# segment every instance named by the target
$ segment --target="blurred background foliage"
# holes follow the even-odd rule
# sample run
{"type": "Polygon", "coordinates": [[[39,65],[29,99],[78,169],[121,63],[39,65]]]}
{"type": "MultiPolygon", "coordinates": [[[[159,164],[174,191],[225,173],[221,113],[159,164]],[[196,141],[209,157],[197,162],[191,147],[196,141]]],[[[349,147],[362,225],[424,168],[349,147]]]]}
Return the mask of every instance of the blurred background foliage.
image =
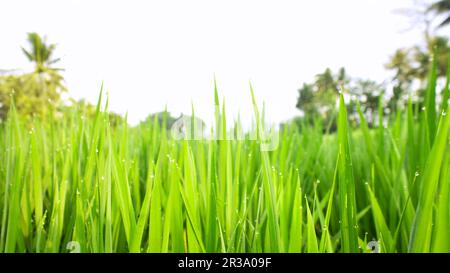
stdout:
{"type": "MultiPolygon", "coordinates": [[[[450,0],[441,0],[422,8],[418,15],[407,14],[418,18],[425,27],[422,43],[408,48],[402,48],[395,51],[385,65],[386,69],[392,72],[392,77],[384,82],[377,82],[370,79],[352,78],[343,67],[334,72],[328,67],[321,73],[317,74],[311,82],[304,83],[298,91],[296,106],[302,114],[292,120],[297,123],[313,123],[319,118],[325,121],[326,127],[324,131],[333,132],[336,128],[336,103],[337,95],[342,89],[347,97],[347,105],[350,123],[355,126],[360,122],[356,109],[357,102],[359,102],[370,126],[376,126],[379,121],[376,117],[379,111],[387,113],[396,111],[398,107],[404,107],[407,100],[411,97],[416,109],[420,109],[423,102],[428,77],[433,57],[437,63],[437,78],[442,82],[448,72],[447,68],[450,61],[449,37],[435,35],[435,29],[430,29],[430,17],[437,21],[437,29],[450,26],[450,0]]],[[[28,48],[21,48],[26,58],[34,64],[34,70],[26,73],[4,70],[0,70],[0,121],[5,120],[13,100],[17,110],[21,117],[32,121],[35,116],[44,119],[50,117],[61,117],[73,107],[81,108],[87,118],[93,118],[95,114],[95,106],[83,100],[77,100],[70,98],[66,101],[62,101],[61,97],[63,93],[67,91],[62,73],[63,69],[53,67],[61,60],[53,55],[57,45],[47,43],[45,38],[36,33],[27,33],[28,48]]],[[[121,115],[110,112],[110,120],[112,125],[119,125],[125,119],[121,115]]],[[[167,128],[177,119],[166,112],[167,128]]],[[[156,113],[148,115],[147,120],[154,120],[155,116],[161,118],[163,113],[156,113]]]]}
{"type": "MultiPolygon", "coordinates": [[[[28,43],[28,48],[21,47],[22,51],[27,59],[34,64],[34,71],[25,73],[14,73],[14,70],[2,70],[3,74],[0,77],[0,120],[6,120],[7,115],[13,102],[20,117],[31,122],[36,117],[44,120],[48,118],[61,118],[65,114],[69,113],[71,108],[78,108],[84,113],[86,118],[95,118],[96,107],[92,104],[84,100],[76,100],[71,98],[66,102],[62,102],[61,95],[67,90],[62,73],[63,69],[53,67],[57,63],[61,60],[54,57],[54,52],[56,48],[56,44],[48,44],[45,38],[36,33],[28,33],[27,39],[28,43]]],[[[110,112],[109,119],[112,126],[115,126],[121,123],[124,117],[116,113],[110,112]]]]}
{"type": "Polygon", "coordinates": [[[22,74],[11,74],[7,72],[0,76],[0,119],[5,120],[13,99],[18,112],[22,117],[29,118],[37,116],[44,118],[48,116],[48,113],[53,111],[59,106],[62,92],[67,90],[64,84],[64,78],[60,73],[61,69],[51,67],[60,60],[52,57],[56,46],[55,44],[47,44],[45,38],[40,37],[37,33],[29,33],[28,36],[29,49],[22,48],[22,50],[29,61],[33,62],[34,66],[34,71],[22,74]]]}
{"type": "Polygon", "coordinates": [[[336,130],[336,100],[338,91],[343,90],[347,98],[347,109],[351,124],[356,125],[360,121],[356,109],[357,102],[359,102],[368,122],[370,127],[377,126],[379,121],[376,117],[378,111],[385,113],[395,112],[400,107],[405,107],[407,100],[411,98],[416,109],[420,109],[424,101],[425,92],[434,57],[437,64],[437,74],[438,82],[447,85],[444,81],[448,72],[447,68],[450,64],[450,53],[449,38],[445,36],[439,36],[435,34],[437,29],[441,29],[450,25],[450,0],[441,0],[412,11],[405,11],[406,15],[413,18],[416,23],[422,24],[424,29],[423,40],[420,44],[407,48],[397,49],[386,63],[385,68],[392,72],[392,77],[384,82],[377,82],[370,79],[351,78],[343,67],[335,72],[328,68],[323,72],[316,75],[312,82],[304,83],[298,91],[298,96],[296,107],[302,112],[301,116],[294,118],[294,121],[300,124],[304,122],[313,124],[317,117],[325,120],[328,125],[324,130],[332,131],[336,130]],[[433,21],[439,21],[434,29],[430,27],[433,21]]]}

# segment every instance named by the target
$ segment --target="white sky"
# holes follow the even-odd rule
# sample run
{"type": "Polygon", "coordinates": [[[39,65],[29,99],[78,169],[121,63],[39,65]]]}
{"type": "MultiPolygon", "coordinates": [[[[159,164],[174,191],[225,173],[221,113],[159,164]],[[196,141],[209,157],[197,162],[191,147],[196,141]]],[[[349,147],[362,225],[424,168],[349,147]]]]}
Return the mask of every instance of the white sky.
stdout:
{"type": "Polygon", "coordinates": [[[249,1],[222,1],[206,0],[174,1],[170,0],[158,1],[38,1],[2,0],[0,4],[0,69],[20,68],[28,71],[31,67],[19,48],[26,45],[26,33],[35,31],[48,37],[48,41],[59,44],[55,55],[63,60],[57,65],[66,68],[64,73],[71,97],[84,98],[95,104],[102,79],[110,93],[110,109],[120,113],[128,112],[130,121],[134,123],[151,113],[163,110],[167,103],[170,112],[176,116],[181,112],[189,113],[193,102],[197,113],[209,123],[213,117],[213,79],[216,74],[221,98],[225,97],[228,112],[235,116],[239,108],[244,123],[250,121],[253,113],[248,85],[250,79],[258,99],[266,102],[268,118],[275,122],[286,120],[300,113],[295,107],[298,88],[305,82],[311,81],[314,75],[329,67],[335,70],[342,66],[346,67],[349,74],[356,77],[368,77],[380,81],[385,80],[388,75],[383,66],[395,49],[417,43],[421,40],[420,30],[404,31],[411,25],[408,18],[393,12],[397,8],[411,7],[412,0],[379,0],[249,1]]]}

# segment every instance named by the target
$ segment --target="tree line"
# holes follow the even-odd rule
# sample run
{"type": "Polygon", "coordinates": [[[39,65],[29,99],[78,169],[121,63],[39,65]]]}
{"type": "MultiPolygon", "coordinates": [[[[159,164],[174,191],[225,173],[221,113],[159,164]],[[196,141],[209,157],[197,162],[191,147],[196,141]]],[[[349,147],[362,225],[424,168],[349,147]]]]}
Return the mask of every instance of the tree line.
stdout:
{"type": "MultiPolygon", "coordinates": [[[[342,91],[350,97],[347,104],[350,120],[354,123],[358,123],[358,116],[356,110],[356,102],[361,103],[361,108],[371,126],[375,126],[378,120],[376,116],[378,112],[388,113],[394,112],[400,107],[404,107],[407,100],[411,98],[416,107],[420,108],[424,100],[428,77],[435,61],[437,77],[442,81],[446,78],[450,64],[450,49],[448,37],[430,34],[430,30],[426,27],[423,44],[396,50],[385,65],[386,70],[392,71],[393,75],[389,82],[392,90],[387,90],[388,86],[384,83],[379,83],[370,79],[353,78],[348,75],[344,67],[335,72],[327,67],[324,72],[317,74],[312,82],[303,84],[298,90],[297,108],[302,111],[303,117],[296,118],[296,122],[313,122],[317,118],[323,119],[332,131],[335,126],[335,117],[336,99],[338,92],[342,91]]],[[[425,8],[424,13],[429,14],[440,20],[436,28],[446,28],[450,23],[450,0],[440,0],[425,8]]]]}
{"type": "MultiPolygon", "coordinates": [[[[434,63],[437,67],[436,76],[441,79],[446,77],[450,63],[450,49],[448,37],[430,34],[428,27],[424,34],[424,44],[396,50],[385,65],[386,69],[392,71],[393,75],[390,80],[391,90],[387,90],[387,85],[368,79],[352,78],[343,67],[336,72],[328,68],[321,73],[317,74],[312,82],[304,83],[298,91],[296,106],[304,115],[294,120],[298,122],[313,122],[319,118],[324,121],[330,131],[335,127],[336,95],[343,90],[348,97],[347,104],[350,121],[358,124],[358,116],[356,112],[356,106],[358,101],[370,125],[375,126],[377,122],[376,116],[380,111],[384,113],[395,112],[399,107],[403,107],[407,99],[412,98],[416,107],[420,107],[423,102],[428,78],[434,63]]],[[[35,33],[29,33],[27,37],[28,43],[28,48],[22,48],[25,57],[34,64],[34,70],[30,72],[19,74],[4,70],[0,71],[0,121],[5,119],[13,102],[18,113],[25,119],[31,120],[37,117],[44,118],[66,113],[68,109],[75,107],[82,110],[87,117],[94,117],[96,107],[83,100],[69,99],[69,105],[61,101],[61,96],[67,89],[62,73],[63,69],[54,67],[61,59],[54,56],[56,45],[47,42],[45,38],[35,33]]],[[[442,28],[450,26],[450,0],[441,0],[433,3],[426,8],[425,13],[431,14],[439,20],[437,27],[442,28]]],[[[113,124],[118,124],[123,119],[120,115],[110,112],[110,119],[113,124]]],[[[172,123],[176,119],[166,113],[172,123]]],[[[149,115],[148,120],[153,120],[155,115],[149,115]]]]}

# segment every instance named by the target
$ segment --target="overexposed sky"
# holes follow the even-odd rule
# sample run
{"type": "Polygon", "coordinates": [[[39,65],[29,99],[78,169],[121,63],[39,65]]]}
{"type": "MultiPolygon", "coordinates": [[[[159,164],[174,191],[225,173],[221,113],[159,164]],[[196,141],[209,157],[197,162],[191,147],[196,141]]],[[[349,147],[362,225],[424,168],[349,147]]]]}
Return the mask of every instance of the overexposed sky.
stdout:
{"type": "Polygon", "coordinates": [[[134,124],[151,113],[163,110],[165,106],[176,116],[181,112],[190,113],[192,102],[197,113],[209,123],[213,118],[213,80],[216,76],[221,97],[225,97],[228,112],[235,117],[239,109],[242,121],[249,123],[253,113],[248,85],[250,79],[259,102],[265,101],[268,118],[274,122],[284,121],[300,113],[295,107],[299,87],[327,67],[334,69],[344,66],[350,75],[384,81],[389,73],[382,66],[397,48],[411,45],[421,41],[420,30],[403,31],[410,26],[410,19],[393,11],[397,9],[412,7],[412,0],[363,0],[265,1],[261,0],[219,1],[211,0],[111,1],[41,1],[2,0],[0,4],[0,68],[30,70],[31,66],[20,50],[20,46],[26,46],[26,33],[34,31],[48,37],[48,41],[59,44],[55,55],[63,60],[57,65],[66,69],[64,73],[71,97],[84,98],[95,104],[102,79],[110,93],[110,109],[120,113],[128,112],[130,121],[134,124]]]}

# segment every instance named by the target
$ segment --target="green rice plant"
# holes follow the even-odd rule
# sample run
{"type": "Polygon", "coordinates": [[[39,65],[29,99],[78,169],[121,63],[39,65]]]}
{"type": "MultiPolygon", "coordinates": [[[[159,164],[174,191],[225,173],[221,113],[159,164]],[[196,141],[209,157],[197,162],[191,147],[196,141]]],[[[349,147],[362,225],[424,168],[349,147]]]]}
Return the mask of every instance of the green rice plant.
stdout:
{"type": "Polygon", "coordinates": [[[339,192],[338,190],[339,200],[340,228],[342,249],[346,252],[358,252],[358,243],[357,239],[358,235],[358,228],[356,215],[355,182],[353,172],[353,165],[349,147],[349,137],[347,115],[343,94],[341,92],[339,102],[338,127],[339,163],[339,192]]]}
{"type": "Polygon", "coordinates": [[[448,107],[450,72],[442,93],[443,102],[437,105],[436,62],[432,63],[424,109],[417,109],[410,100],[404,109],[385,116],[379,108],[379,128],[369,128],[364,115],[359,108],[360,126],[352,129],[348,124],[344,94],[338,96],[339,105],[336,111],[337,133],[330,133],[320,117],[314,123],[288,124],[277,131],[279,142],[271,149],[267,149],[272,131],[265,122],[265,110],[258,105],[251,84],[249,93],[254,111],[252,129],[243,132],[240,117],[233,121],[227,120],[225,100],[220,100],[216,83],[214,89],[215,123],[209,132],[198,130],[194,105],[181,138],[166,128],[167,114],[130,128],[126,121],[117,126],[111,126],[108,113],[108,101],[101,90],[94,118],[87,118],[83,108],[68,108],[61,118],[53,114],[44,120],[37,118],[31,123],[17,114],[13,105],[6,122],[0,124],[0,246],[0,252],[270,252],[370,252],[370,247],[378,243],[380,252],[450,252],[450,217],[449,210],[450,186],[450,118],[448,107]]]}

